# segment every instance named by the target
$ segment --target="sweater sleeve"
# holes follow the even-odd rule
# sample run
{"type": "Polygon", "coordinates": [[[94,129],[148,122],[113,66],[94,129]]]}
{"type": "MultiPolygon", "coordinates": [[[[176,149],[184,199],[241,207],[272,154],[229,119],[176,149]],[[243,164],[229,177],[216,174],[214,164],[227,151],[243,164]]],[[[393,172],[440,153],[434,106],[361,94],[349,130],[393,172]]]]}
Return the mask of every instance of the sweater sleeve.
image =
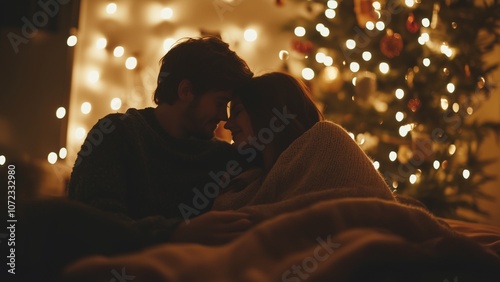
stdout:
{"type": "Polygon", "coordinates": [[[124,133],[120,119],[124,115],[108,115],[97,122],[89,132],[80,150],[72,172],[68,187],[68,198],[81,202],[112,214],[119,220],[139,228],[144,234],[148,241],[152,243],[166,242],[182,219],[172,218],[166,218],[160,215],[141,218],[132,218],[128,209],[127,194],[128,175],[126,166],[128,154],[127,143],[123,141],[124,133]]]}

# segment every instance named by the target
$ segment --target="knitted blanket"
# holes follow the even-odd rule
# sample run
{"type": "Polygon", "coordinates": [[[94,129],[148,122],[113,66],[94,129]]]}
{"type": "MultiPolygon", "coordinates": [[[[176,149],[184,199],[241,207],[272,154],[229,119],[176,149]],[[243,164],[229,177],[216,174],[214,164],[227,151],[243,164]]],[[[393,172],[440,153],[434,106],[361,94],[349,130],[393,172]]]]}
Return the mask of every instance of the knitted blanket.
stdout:
{"type": "Polygon", "coordinates": [[[345,198],[324,201],[290,213],[286,213],[263,222],[247,232],[236,240],[226,245],[213,247],[191,244],[164,244],[141,252],[115,257],[89,257],[79,261],[67,268],[63,276],[63,281],[79,282],[88,281],[96,282],[121,281],[147,282],[152,281],[251,281],[260,282],[283,281],[377,281],[434,282],[453,281],[487,282],[500,281],[500,257],[492,251],[453,231],[424,210],[390,201],[371,198],[345,198]]]}
{"type": "Polygon", "coordinates": [[[225,192],[217,197],[213,207],[214,210],[235,210],[243,208],[261,218],[267,218],[281,212],[287,212],[307,206],[321,200],[351,197],[372,197],[389,200],[394,200],[392,193],[381,175],[374,167],[371,160],[341,126],[328,121],[318,123],[293,142],[280,156],[265,178],[262,180],[258,171],[250,170],[243,173],[234,180],[235,184],[227,188],[225,192]]]}

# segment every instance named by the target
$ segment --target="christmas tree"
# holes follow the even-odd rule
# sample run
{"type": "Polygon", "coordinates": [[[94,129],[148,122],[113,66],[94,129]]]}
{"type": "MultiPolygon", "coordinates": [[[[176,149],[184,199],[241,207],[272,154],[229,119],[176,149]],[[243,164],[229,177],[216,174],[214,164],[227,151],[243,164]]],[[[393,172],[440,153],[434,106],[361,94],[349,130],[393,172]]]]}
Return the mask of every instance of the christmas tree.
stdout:
{"type": "MultiPolygon", "coordinates": [[[[303,78],[308,79],[316,99],[320,101],[326,118],[343,126],[374,161],[375,167],[379,170],[395,193],[411,196],[421,201],[435,214],[443,217],[466,219],[456,212],[460,208],[483,215],[487,214],[477,205],[477,198],[491,198],[481,191],[481,185],[496,178],[484,172],[484,167],[495,160],[477,159],[477,149],[487,134],[500,134],[500,125],[495,123],[475,123],[471,117],[489,97],[492,86],[487,77],[498,65],[487,65],[483,60],[483,55],[491,51],[500,41],[500,5],[498,1],[485,1],[478,5],[473,1],[448,0],[436,1],[405,0],[295,1],[304,4],[304,16],[295,19],[284,27],[295,33],[290,54],[281,54],[290,70],[292,63],[300,64],[303,78]]],[[[276,5],[287,5],[278,0],[276,5]]]]}

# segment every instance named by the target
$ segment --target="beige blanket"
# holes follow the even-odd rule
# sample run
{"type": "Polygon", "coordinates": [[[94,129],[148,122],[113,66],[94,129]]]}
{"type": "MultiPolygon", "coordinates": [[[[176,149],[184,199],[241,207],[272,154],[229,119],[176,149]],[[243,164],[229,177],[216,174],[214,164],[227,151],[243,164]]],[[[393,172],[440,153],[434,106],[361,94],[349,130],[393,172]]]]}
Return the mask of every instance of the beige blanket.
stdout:
{"type": "Polygon", "coordinates": [[[79,261],[66,269],[63,281],[131,281],[135,282],[150,281],[253,281],[257,282],[286,281],[405,281],[439,282],[450,281],[473,281],[477,282],[500,281],[500,258],[492,251],[453,231],[422,209],[402,205],[393,201],[365,198],[347,198],[324,201],[291,213],[286,213],[261,223],[241,237],[229,244],[217,247],[210,247],[193,244],[161,245],[142,252],[116,257],[90,257],[79,261]]]}
{"type": "Polygon", "coordinates": [[[331,122],[325,121],[318,123],[292,143],[280,156],[263,180],[259,171],[250,170],[240,175],[232,182],[236,183],[231,186],[215,200],[213,210],[235,210],[245,207],[245,211],[255,210],[259,215],[268,217],[274,215],[281,209],[288,211],[303,207],[321,200],[350,197],[373,197],[390,200],[394,200],[392,193],[379,172],[375,169],[371,160],[343,128],[331,122]],[[258,204],[259,208],[247,208],[258,204]]]}

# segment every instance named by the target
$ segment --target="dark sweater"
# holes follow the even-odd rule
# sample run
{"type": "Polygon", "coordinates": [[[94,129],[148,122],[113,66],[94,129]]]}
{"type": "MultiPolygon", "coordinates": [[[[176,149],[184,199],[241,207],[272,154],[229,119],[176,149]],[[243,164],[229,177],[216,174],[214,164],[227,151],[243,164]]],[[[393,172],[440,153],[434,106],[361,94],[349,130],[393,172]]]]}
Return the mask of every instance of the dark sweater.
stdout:
{"type": "MultiPolygon", "coordinates": [[[[236,150],[228,143],[217,139],[207,140],[190,139],[186,140],[178,140],[168,135],[161,127],[155,117],[153,107],[140,110],[130,109],[124,114],[111,114],[99,120],[89,133],[79,153],[72,172],[69,184],[69,198],[76,200],[109,212],[139,228],[154,242],[166,242],[175,228],[186,216],[187,212],[182,213],[178,205],[190,208],[189,216],[202,214],[210,209],[213,201],[212,194],[206,195],[204,188],[208,183],[213,189],[215,181],[213,175],[221,175],[229,162],[240,158],[236,150]],[[198,189],[199,193],[195,193],[193,189],[198,189]]],[[[216,185],[222,190],[221,185],[216,185]]]]}

